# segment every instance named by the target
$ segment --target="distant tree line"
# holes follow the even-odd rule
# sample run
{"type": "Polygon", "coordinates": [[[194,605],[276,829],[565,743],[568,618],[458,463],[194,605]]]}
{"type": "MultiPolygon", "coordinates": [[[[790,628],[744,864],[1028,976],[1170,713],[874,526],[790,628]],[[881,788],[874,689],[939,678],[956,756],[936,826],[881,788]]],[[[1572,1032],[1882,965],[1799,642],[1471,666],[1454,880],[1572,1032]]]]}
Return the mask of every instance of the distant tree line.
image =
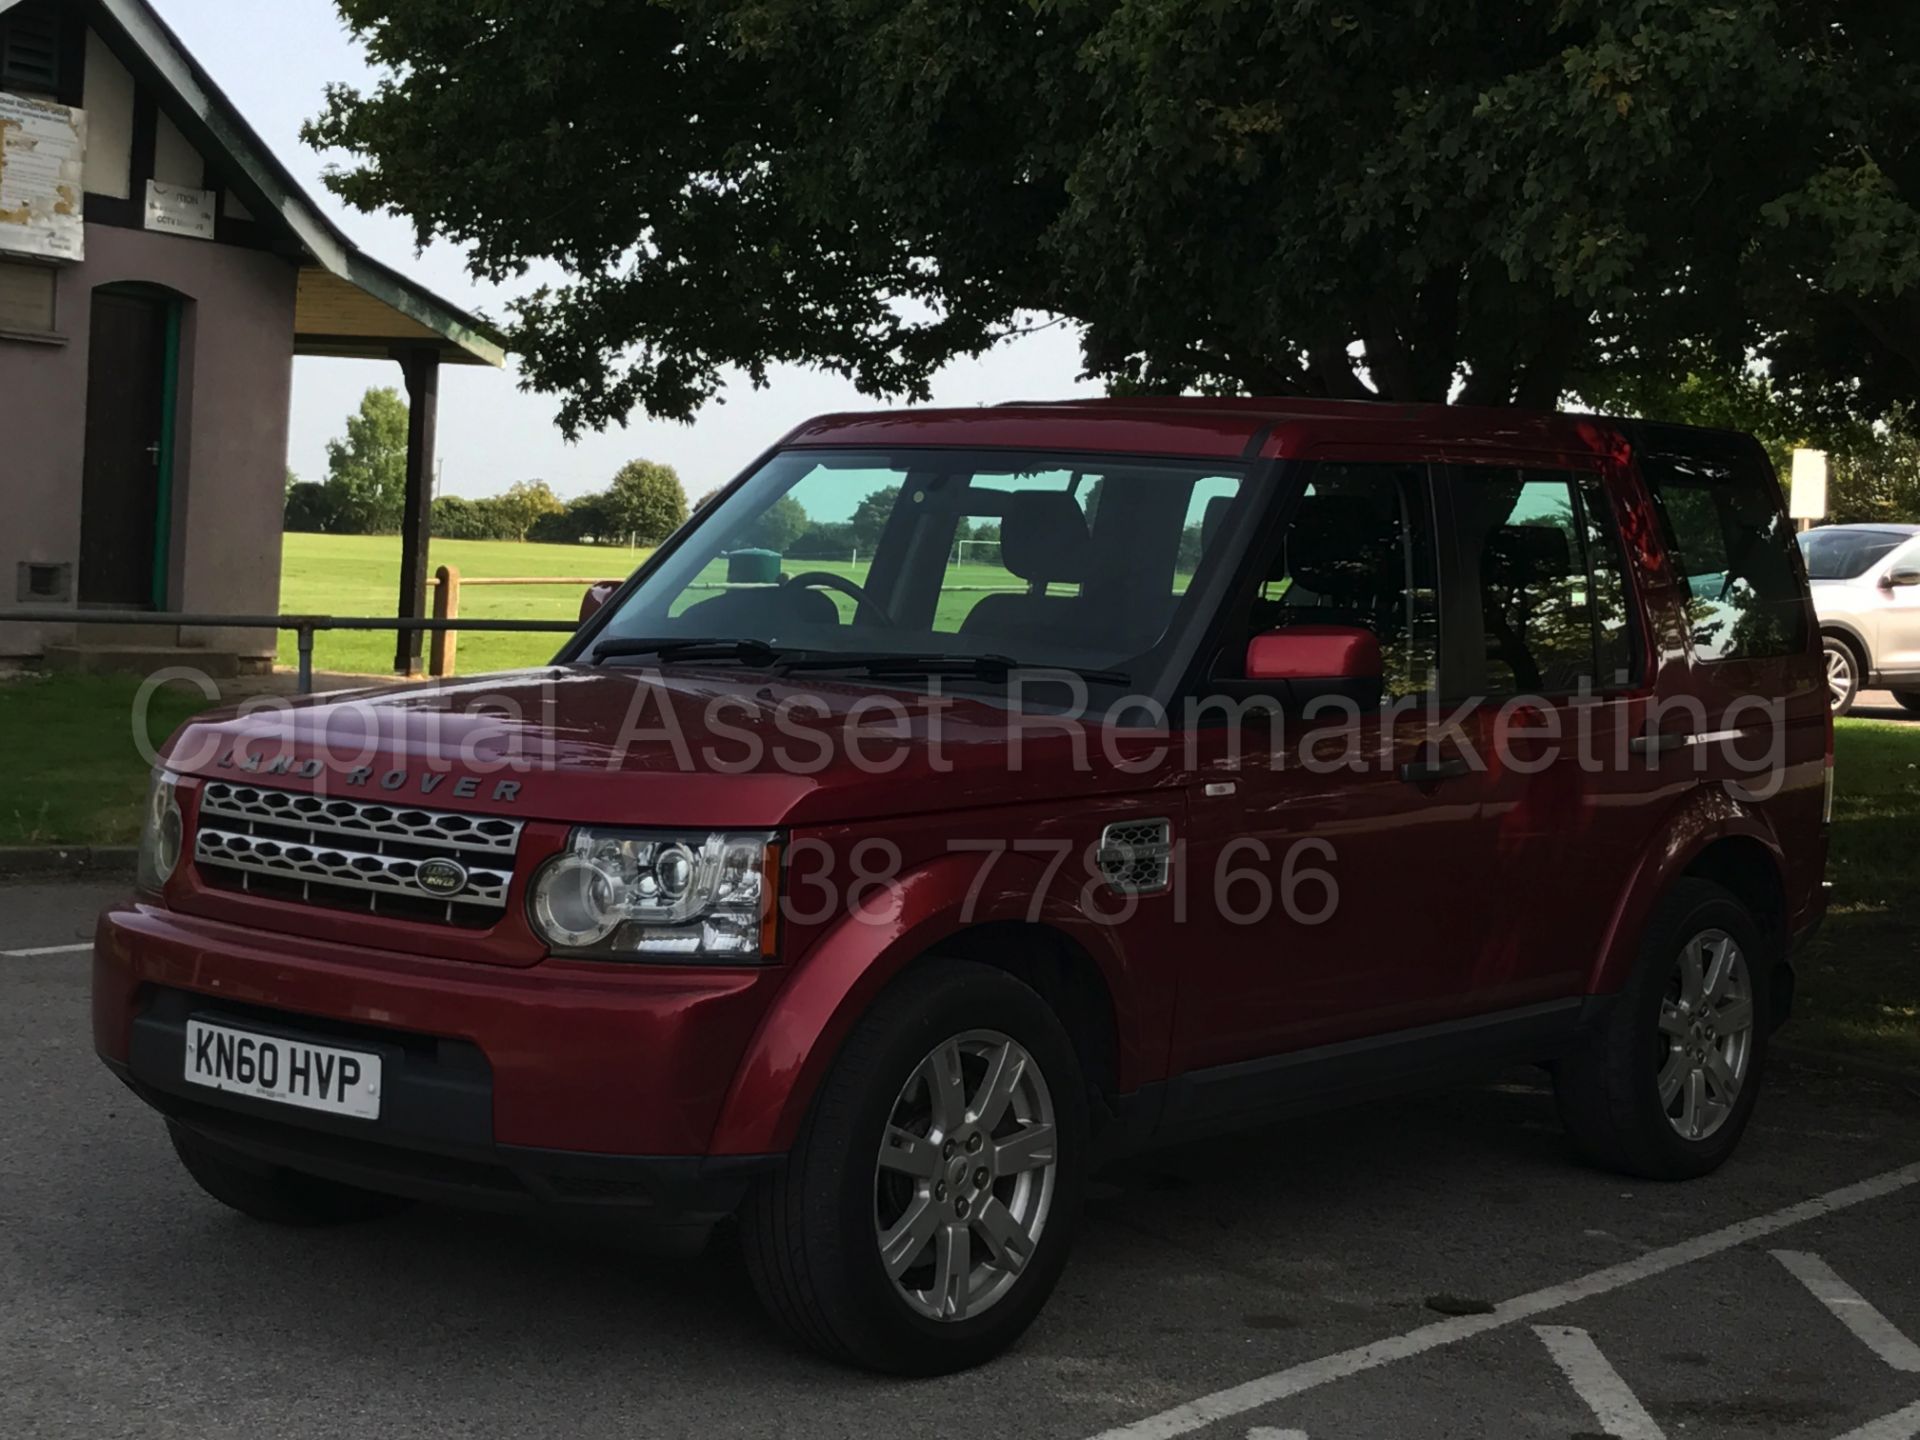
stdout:
{"type": "MultiPolygon", "coordinates": [[[[543,479],[522,480],[499,494],[484,497],[440,496],[431,503],[431,532],[437,538],[584,543],[657,544],[687,519],[685,490],[672,466],[636,459],[622,467],[606,490],[563,501],[543,479]]],[[[289,469],[283,525],[287,531],[347,534],[398,533],[404,516],[408,408],[393,388],[367,390],[357,412],[347,418],[345,435],[327,444],[327,480],[306,483],[289,469]]]]}

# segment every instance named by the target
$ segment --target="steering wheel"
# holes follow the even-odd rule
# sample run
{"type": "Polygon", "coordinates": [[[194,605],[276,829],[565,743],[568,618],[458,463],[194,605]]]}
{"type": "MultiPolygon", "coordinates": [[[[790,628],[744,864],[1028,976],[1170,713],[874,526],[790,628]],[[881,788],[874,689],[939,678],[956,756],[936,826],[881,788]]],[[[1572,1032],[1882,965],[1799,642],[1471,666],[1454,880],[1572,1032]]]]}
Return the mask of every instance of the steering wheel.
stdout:
{"type": "Polygon", "coordinates": [[[784,583],[789,586],[802,587],[814,586],[838,591],[852,598],[859,605],[871,608],[888,627],[897,628],[897,623],[886,609],[855,581],[833,572],[817,570],[793,574],[784,583]]]}

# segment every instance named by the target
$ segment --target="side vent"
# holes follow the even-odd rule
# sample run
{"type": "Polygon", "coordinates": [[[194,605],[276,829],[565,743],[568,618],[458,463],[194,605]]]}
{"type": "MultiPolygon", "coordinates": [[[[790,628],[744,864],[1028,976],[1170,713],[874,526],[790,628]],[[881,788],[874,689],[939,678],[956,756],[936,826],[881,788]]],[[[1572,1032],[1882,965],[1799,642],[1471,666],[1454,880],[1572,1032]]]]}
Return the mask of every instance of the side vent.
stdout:
{"type": "Polygon", "coordinates": [[[1108,825],[1101,835],[1095,859],[1106,882],[1118,893],[1145,894],[1164,890],[1168,887],[1171,849],[1171,824],[1167,818],[1150,818],[1118,822],[1108,825]]]}

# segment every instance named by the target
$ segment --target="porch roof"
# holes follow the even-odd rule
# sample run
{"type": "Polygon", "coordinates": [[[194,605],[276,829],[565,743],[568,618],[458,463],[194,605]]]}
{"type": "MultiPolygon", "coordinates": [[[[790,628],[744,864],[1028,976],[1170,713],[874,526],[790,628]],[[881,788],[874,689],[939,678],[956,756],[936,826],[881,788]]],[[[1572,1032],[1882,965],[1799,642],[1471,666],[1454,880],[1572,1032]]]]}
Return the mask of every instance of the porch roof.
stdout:
{"type": "Polygon", "coordinates": [[[330,221],[145,0],[87,0],[96,25],[123,62],[153,83],[170,118],[207,158],[218,159],[226,182],[256,222],[267,228],[273,247],[300,264],[295,321],[295,353],[381,359],[428,351],[445,363],[502,366],[506,341],[486,320],[470,314],[362,251],[330,221]]]}

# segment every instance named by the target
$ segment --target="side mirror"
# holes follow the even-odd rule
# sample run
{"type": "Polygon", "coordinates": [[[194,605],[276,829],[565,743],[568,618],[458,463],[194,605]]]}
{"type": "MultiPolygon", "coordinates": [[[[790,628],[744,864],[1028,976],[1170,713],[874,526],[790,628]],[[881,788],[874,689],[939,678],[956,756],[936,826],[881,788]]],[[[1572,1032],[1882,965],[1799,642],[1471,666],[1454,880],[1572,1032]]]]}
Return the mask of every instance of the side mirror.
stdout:
{"type": "Polygon", "coordinates": [[[1903,566],[1890,571],[1882,580],[1882,588],[1889,589],[1909,587],[1920,585],[1920,568],[1916,568],[1903,566]]]}
{"type": "Polygon", "coordinates": [[[1244,671],[1248,687],[1301,705],[1326,696],[1344,697],[1365,708],[1379,705],[1383,684],[1383,664],[1377,636],[1367,628],[1341,625],[1297,625],[1256,634],[1248,643],[1244,671]]]}
{"type": "Polygon", "coordinates": [[[578,623],[583,624],[601,609],[607,601],[619,587],[620,582],[606,581],[591,586],[583,596],[579,608],[578,623]]]}

